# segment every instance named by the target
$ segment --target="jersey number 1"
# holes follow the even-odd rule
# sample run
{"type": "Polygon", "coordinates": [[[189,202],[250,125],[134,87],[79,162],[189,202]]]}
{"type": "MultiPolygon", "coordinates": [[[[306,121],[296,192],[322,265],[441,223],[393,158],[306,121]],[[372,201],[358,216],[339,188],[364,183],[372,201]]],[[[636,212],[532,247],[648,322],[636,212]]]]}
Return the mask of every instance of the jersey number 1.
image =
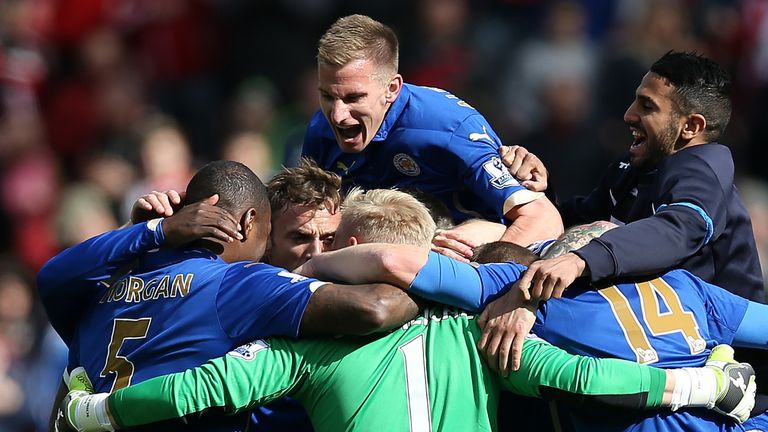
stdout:
{"type": "MultiPolygon", "coordinates": [[[[699,332],[698,325],[692,313],[684,309],[680,299],[674,289],[660,277],[651,281],[634,284],[639,295],[643,319],[647,328],[654,337],[674,333],[681,333],[687,343],[691,354],[701,353],[706,347],[706,343],[699,332]],[[667,307],[668,312],[661,312],[659,297],[667,307]]],[[[615,285],[598,291],[609,303],[630,347],[636,355],[636,362],[643,364],[656,363],[659,359],[657,351],[653,348],[643,327],[640,323],[637,315],[632,309],[630,303],[621,291],[615,285]]]]}
{"type": "Polygon", "coordinates": [[[428,385],[425,356],[424,351],[424,337],[420,334],[415,338],[399,347],[399,349],[403,355],[410,426],[410,432],[431,432],[431,416],[428,389],[428,385]]]}
{"type": "Polygon", "coordinates": [[[111,373],[115,373],[115,380],[110,392],[129,386],[135,369],[133,363],[127,358],[119,354],[126,339],[142,339],[146,337],[151,323],[151,318],[129,319],[122,319],[118,318],[113,320],[113,328],[111,340],[109,345],[104,367],[100,374],[101,377],[106,377],[111,373]]]}

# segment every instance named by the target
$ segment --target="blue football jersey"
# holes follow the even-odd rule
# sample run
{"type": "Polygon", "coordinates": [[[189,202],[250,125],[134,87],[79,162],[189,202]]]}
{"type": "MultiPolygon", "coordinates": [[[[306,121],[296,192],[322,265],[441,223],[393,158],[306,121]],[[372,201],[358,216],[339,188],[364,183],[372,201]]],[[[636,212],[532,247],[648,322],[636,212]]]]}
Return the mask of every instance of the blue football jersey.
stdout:
{"type": "MultiPolygon", "coordinates": [[[[685,270],[674,270],[658,278],[620,284],[598,290],[582,284],[587,280],[579,280],[565,291],[563,298],[549,300],[540,307],[533,332],[544,339],[573,353],[592,356],[620,358],[664,368],[703,366],[713,346],[731,342],[745,315],[749,302],[718,287],[705,282],[685,270]]],[[[434,285],[429,293],[433,298],[473,310],[480,309],[501,294],[520,277],[526,267],[513,263],[470,265],[435,255],[431,252],[427,263],[418,274],[411,287],[411,291],[434,285]]],[[[765,418],[755,418],[741,426],[712,411],[695,409],[651,415],[647,412],[629,411],[618,413],[582,410],[575,414],[561,404],[554,420],[559,426],[558,430],[609,431],[627,430],[636,431],[671,431],[694,430],[737,431],[750,430],[761,431],[765,418]]],[[[520,424],[520,419],[509,419],[508,424],[520,424]]],[[[508,416],[503,409],[499,416],[508,416]]]]}
{"type": "Polygon", "coordinates": [[[448,206],[457,222],[472,218],[481,218],[503,222],[504,215],[513,207],[535,200],[544,195],[526,190],[510,175],[498,156],[501,141],[483,116],[476,110],[452,94],[440,89],[405,84],[399,96],[391,106],[373,140],[362,152],[351,154],[341,152],[329,124],[320,111],[313,117],[307,131],[302,154],[315,160],[322,168],[339,174],[343,179],[344,187],[359,186],[365,189],[397,187],[418,189],[433,196],[448,206]]]}
{"type": "Polygon", "coordinates": [[[128,273],[110,284],[103,283],[106,273],[103,268],[115,266],[107,260],[115,254],[103,254],[104,250],[113,250],[116,245],[126,247],[126,231],[118,230],[97,237],[63,252],[43,269],[39,278],[41,296],[48,310],[57,310],[50,319],[57,330],[74,329],[71,334],[62,334],[70,347],[69,366],[84,366],[97,392],[108,392],[160,375],[182,371],[224,354],[233,348],[254,339],[274,335],[297,336],[302,316],[312,294],[323,282],[306,278],[263,263],[243,262],[228,264],[209,251],[162,249],[139,255],[128,273]],[[69,315],[58,310],[58,298],[72,300],[74,296],[83,306],[77,315],[69,315]]]}
{"type": "MultiPolygon", "coordinates": [[[[731,343],[747,309],[748,301],[703,281],[684,270],[674,270],[658,278],[614,285],[597,290],[575,284],[566,291],[561,299],[548,300],[539,310],[534,330],[538,336],[572,353],[602,357],[620,358],[664,368],[697,367],[704,364],[712,348],[719,343],[731,343]]],[[[640,413],[575,412],[561,406],[559,416],[566,429],[593,430],[671,431],[676,430],[741,430],[739,426],[721,416],[699,409],[660,414],[652,416],[640,413]]]]}
{"type": "Polygon", "coordinates": [[[745,431],[750,432],[768,432],[768,411],[763,413],[749,419],[741,425],[745,431]]]}
{"type": "Polygon", "coordinates": [[[636,412],[608,413],[604,411],[580,410],[577,415],[559,403],[558,408],[559,431],[595,431],[614,432],[618,431],[637,432],[686,432],[690,431],[723,432],[768,432],[765,414],[749,419],[744,423],[738,424],[712,411],[700,409],[690,410],[680,410],[676,412],[664,411],[652,416],[640,414],[636,412]],[[566,420],[571,423],[563,424],[566,420]]]}

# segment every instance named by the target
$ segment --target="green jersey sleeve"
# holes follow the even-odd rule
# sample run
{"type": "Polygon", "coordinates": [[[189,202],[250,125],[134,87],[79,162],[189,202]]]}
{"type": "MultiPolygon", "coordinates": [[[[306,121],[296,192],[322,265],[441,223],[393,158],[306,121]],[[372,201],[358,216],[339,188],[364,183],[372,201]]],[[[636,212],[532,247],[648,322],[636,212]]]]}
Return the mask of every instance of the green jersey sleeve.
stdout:
{"type": "Polygon", "coordinates": [[[511,373],[506,377],[500,377],[502,385],[508,391],[527,396],[568,401],[581,405],[593,405],[634,409],[652,409],[660,406],[666,382],[665,372],[660,369],[620,359],[596,358],[571,354],[538,338],[534,335],[530,335],[524,342],[520,370],[511,373]]]}
{"type": "Polygon", "coordinates": [[[202,366],[177,373],[154,378],[112,393],[108,401],[110,412],[120,426],[128,427],[175,418],[193,416],[207,410],[212,410],[231,414],[273,401],[289,393],[299,386],[306,375],[306,368],[302,358],[302,352],[288,348],[289,341],[276,338],[269,341],[258,340],[241,346],[224,356],[211,360],[202,366]],[[254,374],[255,370],[263,373],[254,374]]]}

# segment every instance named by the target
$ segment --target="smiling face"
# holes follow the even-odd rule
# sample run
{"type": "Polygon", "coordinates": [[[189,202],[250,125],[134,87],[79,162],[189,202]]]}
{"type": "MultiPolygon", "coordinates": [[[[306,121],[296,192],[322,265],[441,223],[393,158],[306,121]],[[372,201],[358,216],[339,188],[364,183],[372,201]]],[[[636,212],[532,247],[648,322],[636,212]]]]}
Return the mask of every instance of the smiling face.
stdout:
{"type": "Polygon", "coordinates": [[[674,86],[666,80],[655,73],[650,72],[645,75],[636,91],[636,97],[625,113],[624,118],[625,123],[629,126],[634,139],[630,149],[630,161],[633,167],[640,168],[650,168],[662,159],[678,150],[678,143],[684,122],[677,113],[676,106],[672,98],[674,90],[674,86]]]}
{"type": "Polygon", "coordinates": [[[402,77],[398,74],[389,75],[384,67],[378,67],[372,60],[356,59],[341,67],[319,63],[318,68],[320,103],[321,109],[333,131],[337,142],[342,151],[346,153],[357,153],[363,151],[378,131],[389,107],[396,99],[402,86],[402,77]]]}

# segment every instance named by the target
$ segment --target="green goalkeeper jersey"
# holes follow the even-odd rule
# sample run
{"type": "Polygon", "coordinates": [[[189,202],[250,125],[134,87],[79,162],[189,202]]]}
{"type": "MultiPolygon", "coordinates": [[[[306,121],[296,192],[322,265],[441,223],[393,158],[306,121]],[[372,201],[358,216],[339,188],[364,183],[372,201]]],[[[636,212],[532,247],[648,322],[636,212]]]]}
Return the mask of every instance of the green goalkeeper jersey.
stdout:
{"type": "Polygon", "coordinates": [[[650,408],[659,406],[665,383],[663,370],[624,361],[575,356],[534,337],[525,340],[520,370],[504,378],[490,371],[475,348],[481,333],[473,317],[451,308],[440,308],[438,315],[429,311],[401,328],[385,335],[331,339],[295,340],[276,338],[252,342],[194,369],[153,379],[121,390],[110,396],[108,407],[119,425],[126,427],[195,414],[210,408],[222,408],[227,412],[246,410],[287,395],[297,398],[305,407],[317,431],[420,431],[459,430],[486,431],[495,429],[498,394],[503,388],[527,396],[540,397],[543,389],[555,390],[546,394],[583,399],[593,397],[599,402],[637,408],[650,408]]]}

